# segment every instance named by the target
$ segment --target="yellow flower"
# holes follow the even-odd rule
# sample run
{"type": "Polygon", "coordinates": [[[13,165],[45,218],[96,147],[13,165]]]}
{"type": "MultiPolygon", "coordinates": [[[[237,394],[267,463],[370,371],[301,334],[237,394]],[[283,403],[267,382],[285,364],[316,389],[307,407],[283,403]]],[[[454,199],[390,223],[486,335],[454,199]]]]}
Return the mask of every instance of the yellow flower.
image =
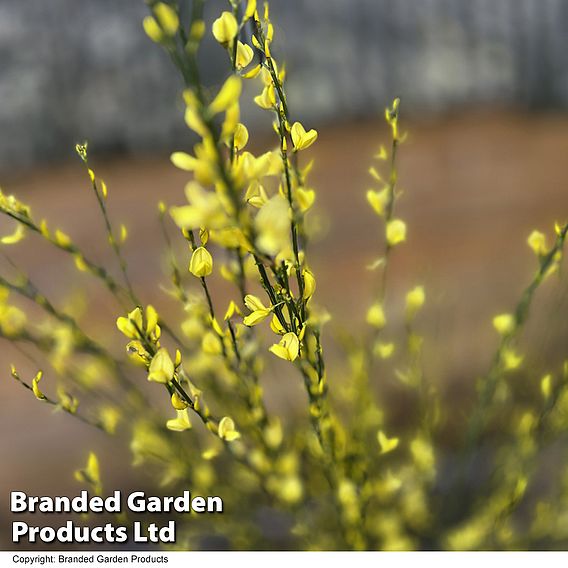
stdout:
{"type": "Polygon", "coordinates": [[[258,297],[248,294],[244,299],[245,306],[252,312],[243,319],[244,326],[253,326],[263,321],[271,313],[272,309],[271,307],[266,307],[258,297]]]}
{"type": "Polygon", "coordinates": [[[260,64],[257,64],[248,71],[247,72],[242,74],[242,77],[246,79],[251,79],[257,77],[260,72],[261,72],[262,68],[260,64]]]}
{"type": "Polygon", "coordinates": [[[140,308],[136,308],[131,312],[129,313],[127,317],[119,317],[116,322],[117,328],[127,337],[131,339],[136,339],[139,337],[143,327],[143,320],[140,308]]]}
{"type": "Polygon", "coordinates": [[[154,356],[150,364],[149,369],[148,380],[151,381],[165,384],[171,381],[174,375],[174,364],[166,348],[160,348],[154,356]]]}
{"type": "Polygon", "coordinates": [[[242,88],[242,82],[240,78],[232,74],[225,82],[209,107],[209,112],[214,115],[220,112],[226,111],[232,105],[237,102],[241,94],[242,88]]]}
{"type": "Polygon", "coordinates": [[[256,157],[246,150],[238,158],[234,174],[248,181],[257,180],[266,176],[278,176],[282,171],[282,161],[279,153],[270,151],[256,157]]]}
{"type": "Polygon", "coordinates": [[[98,458],[94,452],[90,452],[88,458],[86,467],[83,469],[75,471],[75,478],[76,480],[93,486],[96,495],[100,495],[102,489],[100,475],[100,470],[98,458]]]}
{"type": "Polygon", "coordinates": [[[43,375],[42,371],[39,371],[33,379],[32,382],[32,390],[35,396],[38,400],[45,400],[46,398],[45,396],[39,388],[38,385],[39,381],[41,380],[43,375]]]}
{"type": "Polygon", "coordinates": [[[279,358],[290,361],[294,361],[298,357],[300,344],[298,337],[295,333],[289,332],[284,335],[279,343],[271,346],[269,350],[279,358]]]}
{"type": "Polygon", "coordinates": [[[193,156],[184,152],[174,152],[171,156],[171,160],[174,166],[186,171],[193,171],[195,168],[197,163],[197,159],[193,156]]]}
{"type": "Polygon", "coordinates": [[[156,18],[161,28],[166,35],[172,37],[174,36],[179,28],[179,19],[174,9],[170,6],[162,2],[159,2],[153,6],[153,10],[156,18]]]}
{"type": "Polygon", "coordinates": [[[225,142],[229,146],[232,139],[236,131],[240,118],[240,109],[239,102],[235,101],[227,110],[222,126],[221,133],[221,140],[225,142]]]}
{"type": "Polygon", "coordinates": [[[242,315],[241,311],[237,304],[232,300],[231,300],[224,316],[224,320],[226,321],[232,318],[235,314],[242,315]]]}
{"type": "Polygon", "coordinates": [[[535,230],[528,236],[527,242],[529,246],[537,256],[542,256],[546,255],[548,251],[546,242],[546,238],[544,234],[539,231],[535,230]]]}
{"type": "Polygon", "coordinates": [[[389,202],[390,196],[389,188],[386,187],[381,190],[377,191],[370,189],[367,193],[367,200],[376,213],[381,216],[384,216],[389,202]]]}
{"type": "Polygon", "coordinates": [[[270,327],[273,332],[278,335],[284,335],[286,332],[286,330],[282,325],[277,315],[275,314],[274,314],[271,320],[270,327]]]}
{"type": "Polygon", "coordinates": [[[398,141],[399,139],[398,123],[399,111],[400,99],[396,98],[393,102],[391,109],[387,107],[385,110],[385,114],[386,122],[391,126],[393,139],[398,141]]]}
{"type": "Polygon", "coordinates": [[[435,468],[436,460],[433,447],[431,442],[423,436],[419,435],[411,442],[410,447],[414,462],[419,470],[428,473],[433,473],[435,468]]]}
{"type": "Polygon", "coordinates": [[[159,317],[157,312],[151,304],[146,307],[146,335],[150,335],[155,331],[158,326],[159,317]]]}
{"type": "Polygon", "coordinates": [[[383,307],[381,304],[378,303],[371,306],[368,311],[366,317],[367,323],[375,327],[380,330],[385,327],[386,323],[386,318],[383,307]]]}
{"type": "Polygon", "coordinates": [[[315,292],[316,288],[316,282],[315,278],[313,274],[310,270],[306,269],[303,272],[304,287],[304,291],[303,296],[306,300],[312,297],[315,292]]]}
{"type": "Polygon", "coordinates": [[[425,294],[423,286],[417,286],[407,293],[406,298],[406,313],[408,318],[412,318],[422,307],[425,301],[425,294]]]}
{"type": "Polygon", "coordinates": [[[163,32],[155,18],[151,16],[146,16],[143,21],[143,27],[145,32],[151,40],[156,43],[160,43],[164,40],[165,36],[163,32]]]}
{"type": "Polygon", "coordinates": [[[177,415],[175,419],[171,419],[166,422],[166,428],[169,430],[179,432],[187,430],[192,428],[187,409],[179,409],[175,411],[177,415]]]}
{"type": "Polygon", "coordinates": [[[171,208],[170,213],[175,223],[182,229],[186,229],[190,230],[202,227],[206,227],[210,229],[220,229],[226,227],[228,222],[228,218],[222,203],[217,193],[203,189],[201,185],[195,182],[189,182],[186,187],[185,192],[189,205],[171,208]]]}
{"type": "Polygon", "coordinates": [[[78,399],[74,397],[65,391],[61,388],[58,388],[59,406],[64,410],[71,414],[75,414],[78,407],[79,403],[78,399]]]}
{"type": "Polygon", "coordinates": [[[295,193],[296,199],[302,213],[306,212],[314,205],[316,195],[314,190],[312,189],[297,188],[295,193]]]}
{"type": "Polygon", "coordinates": [[[552,375],[548,374],[541,379],[541,381],[540,385],[543,398],[546,400],[550,399],[550,397],[552,393],[552,375]]]}
{"type": "Polygon", "coordinates": [[[247,3],[244,19],[245,21],[253,17],[257,7],[257,1],[255,0],[248,0],[247,3]]]}
{"type": "Polygon", "coordinates": [[[67,234],[62,231],[58,229],[55,232],[55,241],[58,246],[62,248],[68,248],[71,244],[72,243],[71,239],[67,234]]]}
{"type": "Polygon", "coordinates": [[[230,417],[224,416],[220,421],[218,427],[218,435],[221,439],[226,441],[231,442],[240,438],[241,437],[240,433],[236,430],[234,421],[230,417]]]}
{"type": "Polygon", "coordinates": [[[198,247],[193,251],[189,266],[189,270],[194,276],[199,278],[208,276],[212,273],[213,261],[211,254],[203,247],[198,247]]]}
{"type": "Polygon", "coordinates": [[[237,47],[237,53],[236,66],[238,70],[241,70],[249,65],[252,60],[254,56],[254,52],[252,48],[247,44],[245,44],[238,40],[237,47]]]}
{"type": "Polygon", "coordinates": [[[406,231],[407,233],[406,225],[403,220],[398,219],[394,219],[389,221],[386,227],[386,237],[388,245],[392,247],[406,240],[406,231]]]}
{"type": "Polygon", "coordinates": [[[258,181],[254,180],[248,187],[246,192],[245,197],[246,202],[256,208],[260,208],[268,201],[268,197],[265,189],[258,181]]]}
{"type": "Polygon", "coordinates": [[[27,319],[26,313],[15,306],[4,304],[0,304],[0,329],[5,336],[9,337],[17,335],[24,329],[27,319]]]}
{"type": "Polygon", "coordinates": [[[100,409],[99,418],[102,425],[105,431],[110,434],[115,434],[117,426],[121,418],[121,415],[119,410],[111,406],[105,406],[100,409]]]}
{"type": "Polygon", "coordinates": [[[218,42],[226,48],[230,45],[237,34],[238,30],[238,24],[232,12],[224,11],[219,18],[215,20],[212,26],[212,31],[213,35],[218,42]]]}
{"type": "Polygon", "coordinates": [[[281,253],[285,255],[291,251],[289,206],[288,202],[282,195],[278,194],[265,203],[259,211],[254,221],[257,235],[257,246],[263,252],[272,256],[281,253]]]}
{"type": "Polygon", "coordinates": [[[395,344],[391,342],[386,343],[382,342],[377,342],[374,347],[373,351],[374,355],[379,357],[382,359],[386,359],[390,358],[393,354],[395,350],[395,344]]]}
{"type": "Polygon", "coordinates": [[[222,353],[222,345],[219,336],[212,331],[208,331],[203,337],[202,340],[201,345],[203,352],[209,355],[217,355],[222,353]]]}
{"type": "Polygon", "coordinates": [[[514,331],[516,325],[516,321],[514,316],[506,313],[498,315],[493,318],[493,325],[494,327],[500,335],[508,335],[514,331]]]}
{"type": "Polygon", "coordinates": [[[18,224],[15,229],[15,230],[12,234],[4,236],[5,237],[0,238],[0,243],[8,245],[17,243],[23,239],[25,235],[25,228],[23,224],[18,224]]]}
{"type": "Polygon", "coordinates": [[[518,369],[521,365],[523,361],[524,356],[517,354],[513,349],[509,348],[502,351],[502,359],[503,365],[505,370],[509,371],[518,369]]]}
{"type": "Polygon", "coordinates": [[[171,397],[171,403],[174,409],[179,410],[183,410],[187,408],[188,407],[188,403],[182,398],[181,398],[177,392],[174,392],[171,397]]]}
{"type": "Polygon", "coordinates": [[[305,149],[312,145],[316,141],[318,134],[316,130],[312,129],[307,132],[306,131],[301,123],[295,122],[291,129],[291,135],[295,151],[299,151],[305,149]]]}
{"type": "Polygon", "coordinates": [[[234,145],[236,150],[239,151],[243,149],[246,145],[249,139],[249,133],[247,127],[241,123],[238,123],[235,130],[234,135],[234,145]]]}
{"type": "Polygon", "coordinates": [[[191,25],[189,36],[189,40],[195,44],[201,41],[205,33],[206,29],[206,23],[202,20],[194,20],[191,25]]]}
{"type": "Polygon", "coordinates": [[[275,106],[276,102],[275,90],[273,85],[268,85],[264,87],[264,88],[260,95],[259,95],[254,98],[254,102],[260,107],[264,109],[269,110],[275,106]]]}
{"type": "Polygon", "coordinates": [[[381,430],[377,434],[377,438],[380,448],[380,453],[385,454],[390,452],[397,448],[399,444],[399,439],[395,437],[389,439],[386,434],[381,430]]]}
{"type": "Polygon", "coordinates": [[[192,106],[188,106],[185,111],[184,118],[186,125],[191,129],[198,134],[203,138],[207,137],[208,130],[201,117],[199,112],[192,106]]]}

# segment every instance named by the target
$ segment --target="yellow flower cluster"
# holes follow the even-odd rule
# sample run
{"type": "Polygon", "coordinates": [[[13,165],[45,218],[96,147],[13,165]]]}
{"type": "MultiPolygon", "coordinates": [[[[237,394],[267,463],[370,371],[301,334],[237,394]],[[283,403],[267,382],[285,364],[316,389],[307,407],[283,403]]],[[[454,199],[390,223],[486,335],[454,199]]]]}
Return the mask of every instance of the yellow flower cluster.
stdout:
{"type": "MultiPolygon", "coordinates": [[[[556,225],[554,242],[536,230],[527,239],[539,266],[517,304],[492,318],[498,344],[490,366],[479,380],[477,400],[468,412],[453,412],[430,379],[424,353],[429,338],[422,330],[422,313],[429,309],[423,284],[391,293],[388,275],[411,235],[399,211],[398,153],[406,137],[400,127],[400,99],[395,99],[385,112],[391,145],[380,147],[369,170],[373,185],[366,193],[371,215],[378,223],[379,256],[369,266],[379,276],[362,323],[363,333],[347,333],[336,323],[334,338],[322,333],[331,316],[317,302],[317,283],[308,252],[310,213],[318,197],[310,182],[311,163],[303,163],[318,139],[318,131],[294,119],[286,91],[286,68],[278,58],[269,6],[252,1],[230,0],[227,9],[211,22],[203,20],[203,2],[196,1],[188,15],[173,2],[152,2],[143,26],[148,37],[167,52],[183,79],[184,124],[198,137],[195,145],[172,153],[171,163],[186,173],[185,197],[176,205],[158,204],[160,226],[166,250],[170,283],[162,289],[178,303],[178,321],[139,298],[121,246],[129,235],[125,225],[115,228],[108,213],[109,189],[90,166],[87,142],[75,146],[97,203],[120,277],[92,260],[62,228],[50,228],[45,220],[36,221],[28,205],[0,191],[0,212],[17,224],[0,237],[0,246],[15,246],[25,237],[35,237],[66,254],[77,270],[101,283],[118,306],[115,335],[88,333],[80,300],[60,306],[41,292],[29,277],[0,277],[0,337],[34,347],[49,366],[27,381],[12,367],[11,376],[30,393],[30,401],[47,404],[110,435],[120,431],[128,437],[134,465],[144,464],[159,485],[225,496],[231,513],[215,519],[215,525],[181,524],[179,546],[196,548],[208,530],[225,536],[235,548],[265,548],[250,512],[259,504],[283,512],[295,523],[287,536],[294,547],[314,549],[513,548],[563,544],[568,537],[568,524],[557,521],[568,504],[568,470],[559,489],[545,495],[534,484],[545,439],[556,436],[568,426],[568,364],[533,375],[520,337],[538,288],[551,274],[558,273],[568,226],[556,225]],[[205,35],[215,40],[213,47],[227,55],[227,77],[211,90],[201,83],[199,48],[205,35]],[[247,92],[274,128],[274,144],[260,152],[241,116],[241,99],[247,92]],[[272,373],[304,388],[306,405],[279,417],[281,389],[264,378],[272,373]],[[393,416],[389,397],[378,399],[377,389],[393,380],[408,409],[404,429],[393,416]],[[484,458],[490,464],[473,484],[468,475],[488,431],[495,446],[484,458]],[[117,335],[126,344],[121,357],[113,347],[117,335]],[[185,246],[183,259],[173,241],[172,231],[185,246]],[[164,417],[159,401],[166,401],[171,413],[164,417]],[[332,358],[325,357],[328,344],[336,349],[332,358]],[[448,436],[460,451],[447,450],[448,436]],[[524,497],[533,490],[536,506],[524,497]],[[34,304],[30,314],[19,303],[34,304]]],[[[100,495],[104,470],[94,452],[74,477],[100,495]]]]}

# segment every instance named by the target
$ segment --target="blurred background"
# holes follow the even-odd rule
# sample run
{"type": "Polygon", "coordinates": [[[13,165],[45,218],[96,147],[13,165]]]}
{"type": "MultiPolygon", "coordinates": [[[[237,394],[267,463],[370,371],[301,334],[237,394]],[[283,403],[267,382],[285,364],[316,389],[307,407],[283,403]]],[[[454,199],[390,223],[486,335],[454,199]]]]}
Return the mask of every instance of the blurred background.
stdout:
{"type": "MultiPolygon", "coordinates": [[[[401,196],[399,214],[409,225],[408,243],[395,253],[390,284],[391,318],[400,327],[404,294],[415,284],[425,284],[428,304],[421,321],[427,337],[426,375],[458,401],[471,395],[475,380],[489,364],[496,337],[490,325],[493,314],[512,310],[537,265],[525,239],[534,227],[547,232],[551,243],[553,222],[568,219],[568,3],[563,0],[289,0],[271,5],[276,31],[276,58],[287,62],[289,103],[294,117],[319,130],[319,141],[308,153],[316,159],[311,181],[318,192],[316,221],[321,230],[311,252],[321,304],[332,306],[338,322],[350,329],[360,328],[376,276],[364,268],[377,257],[381,241],[377,221],[364,199],[372,181],[366,172],[380,144],[389,141],[381,113],[396,95],[402,97],[402,125],[410,134],[400,153],[401,196]]],[[[0,186],[30,204],[36,216],[64,229],[97,260],[112,262],[83,168],[73,151],[76,142],[88,139],[93,167],[109,186],[112,217],[128,225],[130,237],[124,250],[143,298],[175,316],[176,310],[156,283],[165,283],[154,203],[182,204],[186,174],[171,167],[168,157],[173,150],[191,150],[193,140],[184,123],[179,80],[166,55],[145,36],[140,23],[148,11],[142,0],[26,0],[2,0],[0,7],[0,186]]],[[[7,494],[13,488],[36,494],[76,493],[71,471],[83,464],[88,448],[110,456],[121,466],[106,471],[109,487],[126,488],[145,484],[143,473],[129,470],[129,456],[98,435],[37,404],[9,376],[9,364],[16,361],[31,373],[35,365],[0,339],[1,398],[0,427],[0,546],[9,548],[7,494]]],[[[60,306],[77,292],[87,293],[85,311],[94,329],[113,330],[118,309],[97,285],[78,279],[68,259],[31,238],[5,252],[32,276],[41,289],[60,306]]],[[[564,355],[568,332],[565,285],[554,280],[542,289],[526,338],[537,356],[531,364],[537,378],[564,355]]],[[[201,54],[206,83],[218,85],[227,74],[226,55],[208,33],[201,54]]],[[[243,120],[250,128],[255,152],[273,146],[267,114],[245,105],[243,120]]],[[[291,408],[302,395],[299,379],[277,391],[278,404],[291,408]]],[[[211,0],[207,3],[208,23],[226,4],[211,0]]],[[[0,235],[12,232],[12,223],[0,218],[0,235]]],[[[258,84],[250,83],[247,95],[257,94],[258,84]]]]}

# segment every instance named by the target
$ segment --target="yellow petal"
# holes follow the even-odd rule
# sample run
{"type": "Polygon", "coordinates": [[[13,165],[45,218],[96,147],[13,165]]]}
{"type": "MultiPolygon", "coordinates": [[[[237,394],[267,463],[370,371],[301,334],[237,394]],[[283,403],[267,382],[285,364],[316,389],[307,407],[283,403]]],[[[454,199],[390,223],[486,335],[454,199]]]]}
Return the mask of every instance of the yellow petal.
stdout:
{"type": "Polygon", "coordinates": [[[284,335],[286,332],[285,328],[282,325],[277,315],[275,314],[274,314],[271,320],[270,327],[273,332],[278,335],[284,335]]]}
{"type": "Polygon", "coordinates": [[[260,107],[267,110],[274,108],[276,101],[275,90],[272,85],[267,85],[263,90],[260,95],[254,98],[254,102],[260,107]]]}
{"type": "Polygon", "coordinates": [[[220,421],[218,427],[218,434],[220,438],[226,441],[230,442],[236,440],[240,437],[240,433],[236,430],[234,421],[230,417],[224,416],[220,421]]]}
{"type": "Polygon", "coordinates": [[[101,489],[100,470],[98,458],[94,452],[90,452],[88,458],[86,467],[84,469],[75,471],[75,477],[78,481],[92,485],[97,495],[101,494],[101,489]]]}
{"type": "Polygon", "coordinates": [[[407,293],[406,298],[406,311],[407,317],[414,317],[417,311],[421,309],[425,301],[425,294],[423,286],[417,286],[407,293]]]}
{"type": "Polygon", "coordinates": [[[171,156],[171,160],[174,166],[186,171],[192,171],[196,168],[197,160],[195,157],[188,154],[184,152],[174,152],[171,156]]]}
{"type": "Polygon", "coordinates": [[[503,365],[505,370],[510,371],[518,369],[522,365],[524,358],[523,356],[518,354],[512,349],[508,348],[503,351],[501,356],[503,365]]]}
{"type": "Polygon", "coordinates": [[[389,221],[386,227],[386,238],[389,246],[394,246],[405,241],[406,239],[406,231],[407,233],[406,225],[403,220],[398,219],[394,219],[389,221]]]}
{"type": "Polygon", "coordinates": [[[304,292],[303,296],[306,300],[312,297],[315,292],[316,288],[316,281],[314,276],[311,271],[306,269],[303,273],[304,285],[304,292]]]}
{"type": "Polygon", "coordinates": [[[166,422],[166,426],[168,430],[179,432],[187,430],[192,428],[187,409],[179,409],[181,410],[176,410],[177,416],[175,419],[171,419],[166,422]]]}
{"type": "Polygon", "coordinates": [[[231,300],[229,304],[228,308],[224,316],[224,320],[226,321],[232,318],[234,316],[233,315],[237,314],[241,315],[241,313],[240,309],[236,303],[232,300],[231,300]]]}
{"type": "Polygon", "coordinates": [[[269,350],[278,357],[289,361],[293,361],[299,356],[299,338],[294,332],[289,332],[284,335],[279,343],[272,346],[269,350]]]}
{"type": "Polygon", "coordinates": [[[212,257],[208,250],[203,247],[198,247],[193,251],[189,267],[189,271],[195,276],[200,278],[208,276],[212,273],[213,261],[212,257]]]}
{"type": "Polygon", "coordinates": [[[154,356],[150,364],[149,369],[148,380],[151,381],[165,384],[171,381],[174,375],[174,364],[166,348],[160,348],[154,356]]]}
{"type": "Polygon", "coordinates": [[[151,16],[146,16],[143,21],[143,27],[145,32],[151,40],[157,43],[160,43],[164,40],[165,36],[157,21],[151,16]]]}
{"type": "Polygon", "coordinates": [[[226,81],[215,98],[210,105],[209,108],[210,113],[215,114],[225,111],[239,99],[242,89],[242,82],[240,78],[232,74],[226,81]]]}
{"type": "Polygon", "coordinates": [[[377,435],[378,442],[380,447],[380,453],[385,454],[390,452],[394,450],[399,444],[399,438],[388,438],[382,430],[380,430],[377,435]]]}
{"type": "Polygon", "coordinates": [[[138,338],[138,331],[132,321],[125,317],[119,317],[116,322],[117,327],[121,333],[127,337],[133,339],[138,338]]]}
{"type": "Polygon", "coordinates": [[[81,254],[78,254],[74,255],[74,261],[77,269],[82,272],[86,272],[90,269],[89,268],[84,258],[81,254]]]}
{"type": "Polygon", "coordinates": [[[57,245],[62,248],[68,248],[71,244],[71,240],[69,236],[63,232],[59,230],[56,230],[55,235],[55,240],[57,245]]]}
{"type": "Polygon", "coordinates": [[[368,191],[366,196],[367,200],[376,213],[381,216],[384,216],[389,202],[390,196],[390,192],[388,186],[379,191],[369,190],[368,191]]]}
{"type": "Polygon", "coordinates": [[[385,328],[386,322],[386,318],[382,304],[375,304],[370,307],[367,313],[366,319],[369,324],[379,329],[385,328]]]}
{"type": "Polygon", "coordinates": [[[308,211],[314,204],[316,195],[314,190],[310,189],[298,188],[296,191],[296,198],[301,211],[304,213],[308,211]]]}
{"type": "Polygon", "coordinates": [[[199,114],[195,108],[187,106],[184,117],[186,123],[188,127],[198,134],[203,138],[207,135],[207,128],[203,122],[199,114]]]}
{"type": "Polygon", "coordinates": [[[248,0],[245,12],[244,19],[245,21],[253,17],[257,7],[257,1],[255,0],[248,0]]]}
{"type": "Polygon", "coordinates": [[[546,238],[544,234],[539,231],[535,230],[529,236],[527,240],[529,247],[533,250],[535,254],[539,256],[543,256],[547,254],[548,250],[546,242],[546,238]]]}
{"type": "Polygon", "coordinates": [[[266,307],[258,297],[251,294],[245,295],[244,301],[245,305],[248,309],[252,311],[266,309],[266,307]]]}
{"type": "Polygon", "coordinates": [[[152,7],[156,18],[160,26],[165,34],[171,37],[175,35],[179,27],[179,19],[177,14],[172,7],[162,2],[159,2],[152,7]]]}
{"type": "Polygon", "coordinates": [[[238,70],[240,70],[248,66],[252,60],[254,56],[254,52],[252,48],[247,44],[245,44],[238,40],[237,49],[237,55],[236,66],[238,70]]]}
{"type": "Polygon", "coordinates": [[[136,325],[138,329],[142,329],[143,327],[143,316],[140,307],[136,307],[135,309],[131,311],[128,315],[128,319],[130,320],[136,325]]]}
{"type": "Polygon", "coordinates": [[[202,338],[201,347],[204,353],[211,355],[217,355],[222,353],[222,345],[219,336],[212,331],[208,331],[202,338]]]}
{"type": "Polygon", "coordinates": [[[35,396],[38,400],[45,400],[46,398],[45,396],[40,389],[39,390],[38,384],[44,374],[40,370],[36,375],[32,381],[32,390],[35,396]]]}
{"type": "Polygon", "coordinates": [[[259,64],[250,69],[248,72],[242,74],[242,78],[249,79],[257,77],[261,70],[261,65],[259,64]]]}
{"type": "Polygon", "coordinates": [[[219,18],[215,20],[212,26],[212,31],[213,35],[218,42],[223,45],[226,46],[230,44],[236,36],[238,29],[238,24],[232,12],[224,11],[219,18]]]}
{"type": "Polygon", "coordinates": [[[243,324],[250,327],[256,325],[261,322],[269,316],[272,310],[268,309],[263,309],[257,310],[252,312],[243,319],[243,324]]]}
{"type": "Polygon", "coordinates": [[[390,358],[393,354],[395,349],[395,344],[391,342],[388,343],[378,342],[375,346],[373,351],[375,355],[382,359],[386,359],[390,358]]]}
{"type": "Polygon", "coordinates": [[[295,150],[299,151],[307,148],[313,144],[316,140],[318,136],[317,130],[312,129],[306,132],[302,124],[296,121],[291,128],[291,135],[295,150]]]}
{"type": "Polygon", "coordinates": [[[541,379],[541,381],[540,385],[542,394],[544,399],[547,400],[550,398],[552,391],[552,377],[549,373],[541,379]]]}
{"type": "Polygon", "coordinates": [[[235,149],[238,151],[242,150],[246,145],[249,139],[249,133],[247,128],[242,123],[238,123],[235,130],[234,137],[234,141],[235,149]]]}
{"type": "Polygon", "coordinates": [[[155,329],[158,323],[159,318],[156,310],[153,306],[149,305],[146,308],[146,332],[149,336],[155,329]]]}
{"type": "Polygon", "coordinates": [[[500,335],[509,335],[515,329],[516,323],[515,316],[506,313],[498,315],[493,318],[493,325],[494,327],[500,335]]]}
{"type": "Polygon", "coordinates": [[[25,235],[25,228],[22,224],[18,224],[15,230],[12,234],[4,236],[0,239],[0,243],[7,245],[13,244],[17,243],[23,239],[25,235]]]}
{"type": "Polygon", "coordinates": [[[128,232],[126,226],[123,224],[121,224],[120,229],[120,237],[121,243],[124,243],[126,240],[128,236],[128,232]]]}

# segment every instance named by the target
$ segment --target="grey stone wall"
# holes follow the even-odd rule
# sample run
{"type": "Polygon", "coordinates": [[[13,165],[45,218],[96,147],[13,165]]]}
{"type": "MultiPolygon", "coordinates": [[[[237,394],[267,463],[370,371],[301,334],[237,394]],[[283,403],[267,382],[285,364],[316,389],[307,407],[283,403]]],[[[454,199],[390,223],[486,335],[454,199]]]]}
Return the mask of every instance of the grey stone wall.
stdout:
{"type": "MultiPolygon", "coordinates": [[[[375,112],[396,94],[404,97],[406,108],[416,112],[444,111],[462,105],[495,104],[537,108],[568,107],[568,0],[272,0],[272,13],[277,26],[277,50],[289,62],[289,92],[295,111],[303,118],[322,121],[363,117],[375,112]]],[[[167,152],[183,141],[186,133],[175,103],[181,85],[166,56],[145,37],[140,24],[147,10],[142,0],[0,0],[0,169],[71,157],[75,141],[88,137],[94,147],[103,152],[167,152]]],[[[225,71],[222,51],[210,41],[204,48],[208,82],[215,82],[225,71]]],[[[225,4],[219,0],[208,1],[208,12],[214,14],[225,4]]]]}

